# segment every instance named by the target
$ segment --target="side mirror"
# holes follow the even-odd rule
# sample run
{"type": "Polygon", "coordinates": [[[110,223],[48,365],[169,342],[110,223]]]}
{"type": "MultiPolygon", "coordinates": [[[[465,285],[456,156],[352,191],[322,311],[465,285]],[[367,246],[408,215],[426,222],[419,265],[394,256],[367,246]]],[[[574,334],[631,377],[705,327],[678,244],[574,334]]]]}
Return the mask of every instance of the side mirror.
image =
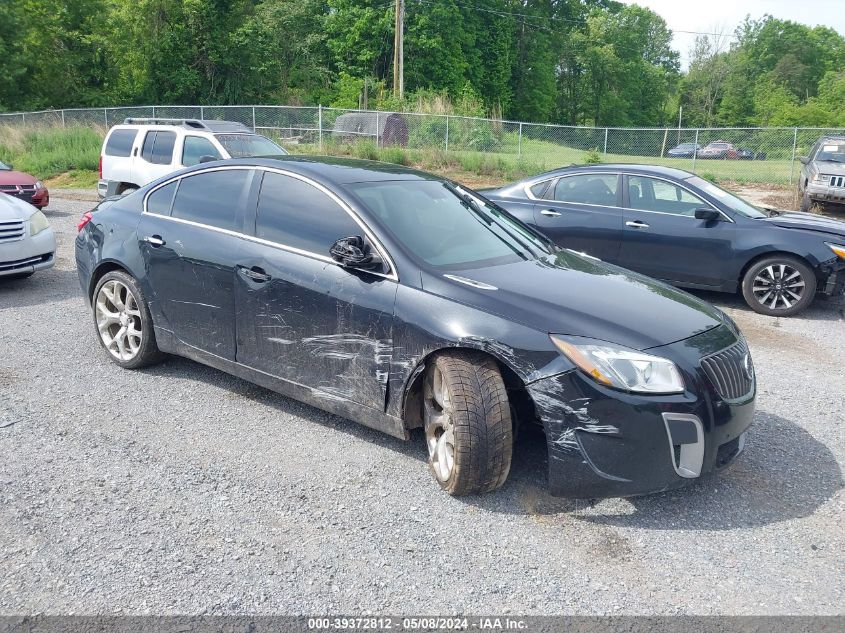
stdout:
{"type": "Polygon", "coordinates": [[[381,258],[373,252],[371,248],[361,236],[352,236],[338,239],[330,249],[330,254],[335,261],[346,267],[368,270],[378,267],[382,262],[381,258]]]}
{"type": "Polygon", "coordinates": [[[800,156],[798,159],[801,163],[805,165],[809,163],[809,157],[807,156],[800,156]]]}
{"type": "Polygon", "coordinates": [[[200,164],[204,163],[213,162],[221,159],[218,157],[208,155],[204,155],[200,158],[199,162],[200,164]]]}
{"type": "Polygon", "coordinates": [[[700,220],[709,221],[715,221],[721,219],[721,214],[717,210],[709,208],[699,208],[695,210],[695,218],[700,220]]]}

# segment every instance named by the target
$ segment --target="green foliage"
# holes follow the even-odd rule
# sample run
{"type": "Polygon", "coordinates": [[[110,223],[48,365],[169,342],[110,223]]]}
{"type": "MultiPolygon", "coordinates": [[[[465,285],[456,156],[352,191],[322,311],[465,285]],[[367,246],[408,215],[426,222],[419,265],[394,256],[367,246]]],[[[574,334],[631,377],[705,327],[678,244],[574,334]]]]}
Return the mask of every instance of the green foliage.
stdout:
{"type": "Polygon", "coordinates": [[[85,127],[54,128],[50,127],[26,128],[0,126],[0,158],[5,162],[12,163],[16,169],[30,173],[41,179],[47,179],[72,170],[96,170],[104,135],[103,131],[85,127]]]}
{"type": "MultiPolygon", "coordinates": [[[[674,123],[678,107],[684,107],[684,124],[700,126],[845,125],[845,39],[830,28],[807,26],[770,17],[743,22],[729,47],[727,38],[699,37],[687,73],[682,76],[666,22],[649,8],[607,0],[442,0],[406,3],[405,38],[405,100],[393,96],[393,4],[379,0],[0,0],[0,111],[102,105],[171,104],[326,104],[346,108],[358,108],[366,80],[368,107],[392,111],[417,110],[484,118],[491,114],[513,120],[601,126],[660,126],[674,123]]],[[[450,135],[450,147],[486,151],[502,145],[501,131],[469,123],[450,135]]],[[[446,139],[443,125],[436,122],[416,131],[434,148],[446,139]]],[[[624,151],[642,151],[634,145],[624,151]]]]}
{"type": "Polygon", "coordinates": [[[711,172],[704,172],[700,174],[701,178],[708,181],[712,183],[717,183],[717,179],[716,175],[711,172]]]}
{"type": "Polygon", "coordinates": [[[584,154],[583,163],[589,165],[601,164],[603,160],[602,156],[598,149],[599,148],[593,148],[584,154]]]}

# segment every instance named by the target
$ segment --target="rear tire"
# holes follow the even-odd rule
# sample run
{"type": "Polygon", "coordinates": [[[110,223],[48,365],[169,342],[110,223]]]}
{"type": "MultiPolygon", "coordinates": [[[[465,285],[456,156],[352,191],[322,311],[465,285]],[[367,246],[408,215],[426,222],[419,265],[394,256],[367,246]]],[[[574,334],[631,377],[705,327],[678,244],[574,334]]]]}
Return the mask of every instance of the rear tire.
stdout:
{"type": "Polygon", "coordinates": [[[457,351],[439,354],[426,370],[423,387],[423,416],[431,470],[441,487],[451,495],[458,496],[483,493],[497,489],[505,482],[511,466],[513,439],[512,421],[506,388],[495,361],[483,353],[471,351],[457,351]]]}
{"type": "Polygon", "coordinates": [[[99,280],[94,291],[92,300],[94,324],[98,340],[113,362],[126,369],[137,369],[160,362],[166,356],[157,348],[152,320],[145,298],[134,279],[125,272],[116,270],[107,273],[99,280]]]}
{"type": "Polygon", "coordinates": [[[130,194],[133,193],[138,190],[138,186],[131,185],[121,190],[120,194],[121,196],[125,196],[130,194]]]}
{"type": "Polygon", "coordinates": [[[807,308],[812,302],[816,293],[817,282],[814,272],[805,262],[795,257],[784,255],[774,255],[762,259],[751,266],[745,274],[742,284],[742,293],[748,305],[756,312],[767,315],[787,317],[795,315],[807,308]]]}

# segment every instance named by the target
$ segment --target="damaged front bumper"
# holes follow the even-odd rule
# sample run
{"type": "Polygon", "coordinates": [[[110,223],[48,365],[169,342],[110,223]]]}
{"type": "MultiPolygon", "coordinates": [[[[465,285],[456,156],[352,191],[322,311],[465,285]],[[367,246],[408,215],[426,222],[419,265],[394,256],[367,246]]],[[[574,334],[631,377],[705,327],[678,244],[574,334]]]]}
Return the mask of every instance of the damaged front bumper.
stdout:
{"type": "Polygon", "coordinates": [[[623,497],[658,492],[685,486],[705,474],[729,464],[744,448],[745,434],[753,419],[756,388],[752,375],[750,392],[743,397],[729,400],[720,395],[701,367],[700,358],[731,346],[726,327],[720,332],[659,348],[660,354],[675,361],[684,375],[687,390],[683,393],[661,396],[627,393],[600,385],[579,371],[574,370],[537,380],[527,386],[546,433],[549,459],[548,486],[552,495],[579,498],[623,497]]]}

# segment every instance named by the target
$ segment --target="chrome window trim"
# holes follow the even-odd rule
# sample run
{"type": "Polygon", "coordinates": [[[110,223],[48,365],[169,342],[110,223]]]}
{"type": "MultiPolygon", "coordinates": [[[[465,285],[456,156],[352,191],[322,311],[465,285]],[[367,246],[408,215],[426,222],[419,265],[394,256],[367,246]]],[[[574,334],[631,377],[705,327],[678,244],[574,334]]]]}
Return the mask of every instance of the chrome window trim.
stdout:
{"type": "Polygon", "coordinates": [[[228,166],[220,166],[194,171],[171,178],[157,185],[146,193],[143,200],[143,214],[161,218],[184,224],[206,229],[243,239],[328,263],[344,268],[342,265],[327,256],[243,233],[166,215],[148,212],[148,198],[159,189],[181,179],[212,172],[230,170],[251,170],[277,173],[281,175],[292,177],[313,186],[324,193],[342,208],[365,233],[389,267],[389,273],[367,272],[380,277],[398,282],[398,273],[394,262],[382,244],[347,203],[321,184],[303,175],[273,167],[246,165],[232,165],[228,166]]]}
{"type": "MultiPolygon", "coordinates": [[[[693,216],[626,207],[621,207],[614,205],[598,205],[587,203],[559,201],[547,198],[536,198],[530,190],[533,186],[561,178],[580,175],[599,174],[618,175],[650,178],[667,182],[680,188],[701,199],[701,196],[686,186],[668,178],[649,174],[641,174],[624,171],[618,172],[603,172],[579,171],[557,176],[531,184],[527,184],[522,188],[527,197],[532,201],[556,203],[573,204],[590,207],[619,209],[625,211],[634,211],[667,215],[678,217],[683,217],[695,220],[693,216]]],[[[719,212],[724,219],[732,224],[736,222],[720,209],[716,208],[709,202],[702,200],[707,206],[719,212]]]]}

